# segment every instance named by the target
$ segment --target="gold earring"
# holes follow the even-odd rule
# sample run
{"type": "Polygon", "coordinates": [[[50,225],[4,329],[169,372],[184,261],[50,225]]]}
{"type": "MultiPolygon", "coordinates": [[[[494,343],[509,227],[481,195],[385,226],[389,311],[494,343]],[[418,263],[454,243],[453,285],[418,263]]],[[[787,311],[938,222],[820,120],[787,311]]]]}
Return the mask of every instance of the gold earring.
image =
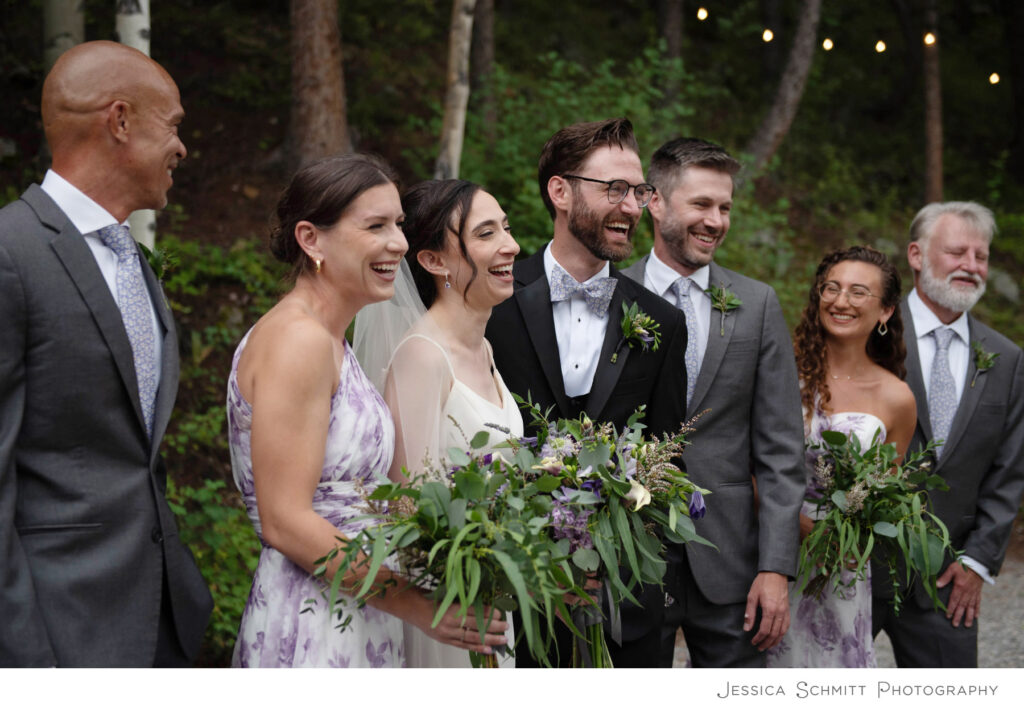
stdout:
{"type": "Polygon", "coordinates": [[[321,272],[322,260],[323,259],[317,258],[314,260],[315,264],[315,271],[318,275],[321,272]]]}
{"type": "Polygon", "coordinates": [[[888,331],[887,325],[885,321],[880,321],[877,329],[877,333],[881,336],[887,335],[888,331]]]}

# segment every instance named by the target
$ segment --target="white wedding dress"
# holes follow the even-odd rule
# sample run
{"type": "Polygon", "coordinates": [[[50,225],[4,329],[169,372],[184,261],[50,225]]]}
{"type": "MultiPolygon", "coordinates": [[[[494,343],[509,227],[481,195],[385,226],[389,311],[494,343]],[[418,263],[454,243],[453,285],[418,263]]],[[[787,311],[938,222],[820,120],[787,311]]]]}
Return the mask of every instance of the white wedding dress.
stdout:
{"type": "MultiPolygon", "coordinates": [[[[493,379],[502,399],[499,406],[474,391],[455,374],[447,351],[427,314],[400,343],[394,354],[386,383],[385,394],[396,422],[396,457],[413,474],[424,467],[441,468],[449,448],[471,451],[469,441],[480,431],[488,432],[489,440],[485,446],[473,451],[474,455],[486,454],[508,439],[523,437],[523,421],[516,403],[492,363],[493,379]]],[[[404,627],[406,667],[470,667],[470,660],[467,651],[437,642],[413,624],[406,623],[404,627]]],[[[514,658],[499,654],[500,667],[514,667],[514,658]]],[[[511,644],[515,637],[510,627],[506,634],[511,644]]]]}

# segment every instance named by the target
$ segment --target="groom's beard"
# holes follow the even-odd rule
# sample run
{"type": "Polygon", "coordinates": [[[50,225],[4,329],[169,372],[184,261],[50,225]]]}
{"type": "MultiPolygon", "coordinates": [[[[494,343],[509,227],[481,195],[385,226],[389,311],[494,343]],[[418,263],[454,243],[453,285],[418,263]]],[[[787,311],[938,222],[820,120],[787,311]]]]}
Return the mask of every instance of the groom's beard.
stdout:
{"type": "Polygon", "coordinates": [[[621,215],[616,215],[614,220],[628,222],[627,243],[621,246],[609,244],[603,237],[604,224],[609,218],[600,219],[584,202],[580,196],[574,202],[568,217],[568,224],[569,230],[576,238],[582,244],[597,258],[605,261],[618,262],[629,257],[632,251],[632,237],[637,223],[636,219],[621,215]]]}

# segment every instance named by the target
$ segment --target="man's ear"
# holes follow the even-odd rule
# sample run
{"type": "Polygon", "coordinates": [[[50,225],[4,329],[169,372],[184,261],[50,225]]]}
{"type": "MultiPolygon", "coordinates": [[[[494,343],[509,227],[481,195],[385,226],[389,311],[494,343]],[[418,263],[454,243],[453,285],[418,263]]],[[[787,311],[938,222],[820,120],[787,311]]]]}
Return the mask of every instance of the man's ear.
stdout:
{"type": "Polygon", "coordinates": [[[129,134],[131,108],[124,100],[116,100],[108,108],[106,118],[106,124],[107,128],[114,140],[120,143],[127,142],[129,134]]]}
{"type": "Polygon", "coordinates": [[[647,207],[648,210],[653,220],[660,222],[662,220],[666,207],[662,200],[661,192],[656,190],[651,198],[651,200],[647,207]]]}
{"type": "Polygon", "coordinates": [[[571,199],[569,195],[571,191],[568,181],[562,177],[556,175],[549,178],[547,185],[548,195],[553,205],[556,209],[568,212],[571,204],[571,199]]]}
{"type": "Polygon", "coordinates": [[[907,248],[907,256],[910,266],[914,272],[921,272],[923,269],[923,251],[921,245],[917,242],[910,242],[907,248]]]}

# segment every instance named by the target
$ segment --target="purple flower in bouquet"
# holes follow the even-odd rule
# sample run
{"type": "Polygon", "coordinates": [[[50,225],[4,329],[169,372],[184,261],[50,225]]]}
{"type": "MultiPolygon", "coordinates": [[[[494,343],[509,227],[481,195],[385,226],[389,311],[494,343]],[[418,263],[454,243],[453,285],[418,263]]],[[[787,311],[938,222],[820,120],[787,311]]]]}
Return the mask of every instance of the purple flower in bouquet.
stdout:
{"type": "Polygon", "coordinates": [[[535,436],[526,436],[519,438],[519,445],[525,447],[535,447],[538,442],[538,438],[535,436]]]}
{"type": "Polygon", "coordinates": [[[695,520],[703,517],[706,513],[706,508],[703,494],[698,490],[694,490],[691,494],[689,501],[689,510],[691,518],[695,520]]]}
{"type": "Polygon", "coordinates": [[[568,539],[570,543],[570,554],[578,549],[593,549],[593,543],[588,529],[590,510],[584,507],[577,511],[570,501],[571,495],[579,490],[563,487],[551,493],[555,503],[552,509],[551,516],[555,539],[568,539]]]}
{"type": "Polygon", "coordinates": [[[541,459],[551,458],[561,460],[576,454],[577,450],[577,444],[574,438],[570,435],[550,437],[541,448],[540,455],[541,459]]]}
{"type": "Polygon", "coordinates": [[[590,479],[584,481],[581,485],[581,490],[587,491],[602,499],[603,483],[600,479],[590,479]]]}

